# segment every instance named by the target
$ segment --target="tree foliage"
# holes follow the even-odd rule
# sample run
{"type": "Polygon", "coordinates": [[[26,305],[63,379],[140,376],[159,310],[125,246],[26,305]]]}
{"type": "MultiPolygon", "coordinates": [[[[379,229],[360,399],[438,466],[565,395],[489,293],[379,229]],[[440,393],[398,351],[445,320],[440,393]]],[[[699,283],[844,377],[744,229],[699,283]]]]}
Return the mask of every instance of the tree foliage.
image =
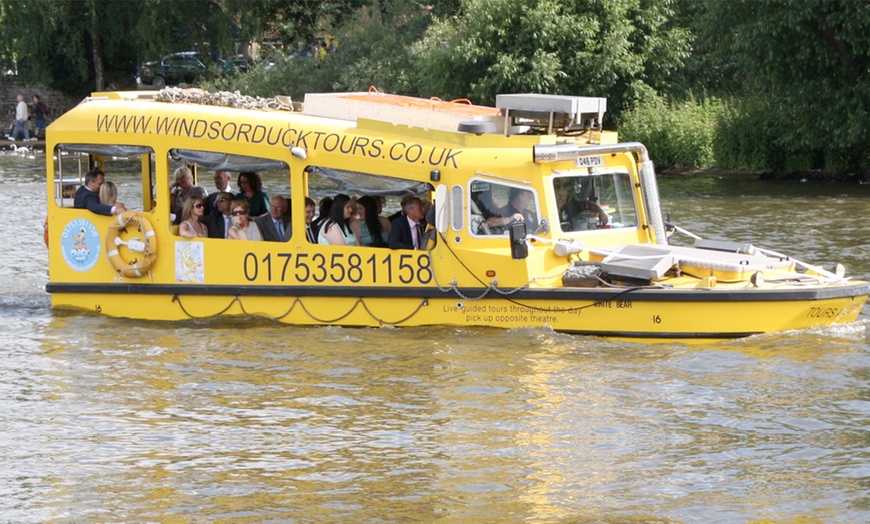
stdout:
{"type": "Polygon", "coordinates": [[[535,92],[608,97],[608,126],[621,125],[631,133],[649,133],[652,140],[661,140],[675,163],[699,162],[712,157],[720,166],[787,171],[805,169],[870,170],[870,47],[870,2],[821,0],[449,0],[429,3],[416,0],[137,0],[0,0],[0,63],[30,81],[40,81],[77,95],[100,89],[120,75],[129,77],[140,63],[174,51],[194,50],[235,54],[246,41],[282,40],[288,48],[272,68],[260,67],[248,74],[221,78],[211,86],[259,95],[290,94],[297,98],[307,91],[367,90],[370,86],[401,94],[471,99],[478,103],[492,103],[499,92],[535,92]],[[297,56],[315,36],[335,35],[341,47],[322,60],[297,56]],[[667,132],[692,121],[696,113],[704,133],[667,132]]]}
{"type": "Polygon", "coordinates": [[[737,113],[723,123],[723,135],[735,141],[740,133],[757,135],[757,140],[744,142],[744,151],[722,143],[730,152],[726,156],[735,167],[764,167],[781,171],[813,169],[846,170],[870,169],[870,84],[870,3],[821,0],[743,0],[728,2],[704,1],[696,29],[701,47],[708,50],[723,72],[722,85],[735,94],[737,113]],[[747,158],[755,159],[750,165],[741,164],[747,158]]]}
{"type": "Polygon", "coordinates": [[[417,49],[416,67],[427,88],[451,97],[470,97],[482,103],[493,103],[496,94],[506,92],[537,92],[608,97],[613,116],[633,102],[657,91],[668,89],[675,73],[689,54],[689,32],[671,24],[673,0],[613,0],[604,2],[593,0],[467,0],[462,2],[461,18],[439,18],[417,49]]]}

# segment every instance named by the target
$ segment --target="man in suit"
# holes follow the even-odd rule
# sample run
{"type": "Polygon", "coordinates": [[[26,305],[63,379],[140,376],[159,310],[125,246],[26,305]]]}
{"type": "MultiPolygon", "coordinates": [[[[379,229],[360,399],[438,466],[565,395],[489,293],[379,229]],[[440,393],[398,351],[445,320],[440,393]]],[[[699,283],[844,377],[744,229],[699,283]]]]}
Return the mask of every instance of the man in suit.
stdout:
{"type": "Polygon", "coordinates": [[[255,220],[262,234],[264,241],[283,242],[288,241],[291,235],[290,222],[286,214],[288,206],[287,200],[283,196],[277,195],[270,198],[270,206],[269,213],[255,220]]]}
{"type": "Polygon", "coordinates": [[[125,205],[118,203],[111,205],[105,205],[100,203],[99,196],[99,191],[105,180],[104,172],[98,168],[94,168],[85,175],[85,183],[76,192],[74,198],[74,208],[87,209],[92,212],[97,214],[108,215],[120,214],[126,211],[125,205]]]}
{"type": "Polygon", "coordinates": [[[231,210],[234,199],[234,195],[228,191],[218,192],[217,197],[214,202],[216,207],[210,214],[206,215],[204,221],[207,226],[209,238],[227,238],[227,233],[232,224],[231,217],[231,210]]]}
{"type": "Polygon", "coordinates": [[[389,247],[393,249],[424,249],[425,246],[421,229],[419,223],[423,217],[422,204],[420,199],[413,195],[408,195],[402,198],[402,213],[392,221],[392,225],[389,237],[389,247]]]}
{"type": "Polygon", "coordinates": [[[205,200],[205,216],[207,216],[217,208],[215,201],[218,197],[220,193],[225,192],[232,194],[232,189],[230,184],[231,178],[231,174],[229,171],[221,170],[216,170],[214,173],[214,179],[217,190],[209,195],[205,200]]]}
{"type": "Polygon", "coordinates": [[[306,231],[307,240],[311,243],[316,244],[318,243],[317,236],[317,232],[312,227],[312,223],[314,218],[316,205],[313,199],[309,197],[305,197],[305,209],[306,231]]]}

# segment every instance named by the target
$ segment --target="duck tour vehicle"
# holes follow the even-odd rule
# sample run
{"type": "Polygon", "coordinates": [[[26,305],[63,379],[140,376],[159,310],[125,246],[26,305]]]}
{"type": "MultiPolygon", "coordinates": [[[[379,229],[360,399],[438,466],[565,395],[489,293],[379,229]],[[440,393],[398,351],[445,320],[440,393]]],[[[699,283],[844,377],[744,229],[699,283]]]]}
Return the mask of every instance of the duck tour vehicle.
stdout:
{"type": "MultiPolygon", "coordinates": [[[[692,247],[669,245],[667,236],[677,228],[663,220],[653,164],[643,144],[618,142],[616,133],[601,129],[607,99],[533,94],[498,95],[495,107],[368,92],[306,95],[302,104],[283,97],[256,99],[235,94],[168,88],[158,91],[96,93],[51,123],[46,136],[49,270],[48,290],[54,307],[79,308],[116,317],[177,321],[228,316],[264,317],[293,325],[517,327],[547,326],[559,332],[650,340],[713,340],[854,322],[865,304],[870,284],[845,278],[843,268],[824,269],[751,244],[696,239],[692,247]],[[181,236],[172,207],[174,172],[187,166],[195,184],[212,188],[215,171],[229,171],[236,192],[238,174],[257,175],[268,197],[283,196],[289,200],[285,241],[181,236]],[[357,228],[344,228],[341,242],[308,235],[311,203],[328,196],[342,203],[367,195],[381,202],[382,209],[368,208],[363,214],[396,215],[391,227],[409,230],[420,214],[414,205],[431,203],[415,245],[367,245],[354,245],[357,228]],[[107,216],[75,205],[75,194],[95,167],[114,183],[127,211],[107,216]],[[401,214],[400,202],[410,202],[407,214],[401,214]]],[[[352,205],[344,205],[333,225],[359,224],[352,205]]]]}

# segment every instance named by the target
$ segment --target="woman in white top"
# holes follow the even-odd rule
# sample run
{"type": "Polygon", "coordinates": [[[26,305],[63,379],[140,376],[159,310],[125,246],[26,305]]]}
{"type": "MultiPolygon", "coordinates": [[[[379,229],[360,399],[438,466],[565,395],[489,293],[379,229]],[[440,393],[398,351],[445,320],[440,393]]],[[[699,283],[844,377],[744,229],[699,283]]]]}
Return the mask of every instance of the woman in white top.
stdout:
{"type": "Polygon", "coordinates": [[[328,215],[322,223],[318,237],[318,244],[325,245],[345,245],[356,246],[360,245],[359,238],[356,232],[351,227],[350,220],[354,209],[354,205],[349,196],[342,194],[338,194],[334,199],[328,215]]]}
{"type": "Polygon", "coordinates": [[[182,220],[179,226],[179,235],[186,238],[204,238],[208,236],[206,225],[203,223],[204,207],[204,202],[202,198],[188,198],[184,205],[182,213],[182,220]]]}

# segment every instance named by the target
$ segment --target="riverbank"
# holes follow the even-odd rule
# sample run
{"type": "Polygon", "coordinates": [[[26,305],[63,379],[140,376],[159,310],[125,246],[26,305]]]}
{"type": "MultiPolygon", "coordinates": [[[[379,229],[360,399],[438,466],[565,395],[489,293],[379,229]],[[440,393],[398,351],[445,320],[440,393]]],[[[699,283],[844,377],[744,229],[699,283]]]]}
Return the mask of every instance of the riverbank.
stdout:
{"type": "Polygon", "coordinates": [[[713,167],[703,168],[681,167],[663,169],[657,172],[658,176],[689,177],[707,177],[728,178],[748,180],[780,180],[852,182],[863,185],[870,185],[870,176],[856,173],[830,173],[816,170],[788,173],[779,173],[769,170],[746,171],[725,169],[713,167]]]}

